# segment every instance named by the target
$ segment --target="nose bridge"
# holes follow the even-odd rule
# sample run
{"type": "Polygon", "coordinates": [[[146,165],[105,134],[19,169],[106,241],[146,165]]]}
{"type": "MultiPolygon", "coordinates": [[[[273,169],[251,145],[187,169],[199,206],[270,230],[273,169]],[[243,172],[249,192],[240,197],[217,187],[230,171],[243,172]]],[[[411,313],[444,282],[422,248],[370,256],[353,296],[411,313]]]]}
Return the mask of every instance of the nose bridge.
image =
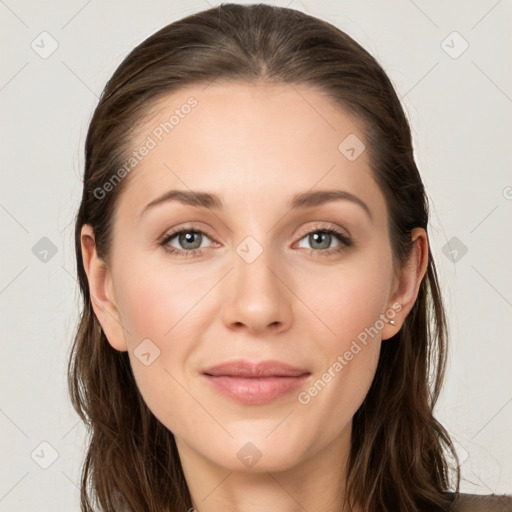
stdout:
{"type": "Polygon", "coordinates": [[[238,291],[252,291],[252,295],[263,293],[270,300],[275,294],[280,292],[275,268],[276,264],[276,259],[272,253],[270,237],[265,235],[265,239],[261,240],[263,235],[259,237],[261,242],[257,240],[254,236],[248,235],[236,246],[235,250],[236,256],[234,262],[235,267],[236,287],[238,291]]]}
{"type": "Polygon", "coordinates": [[[283,285],[280,269],[279,259],[272,253],[271,232],[267,234],[260,224],[259,234],[254,235],[249,234],[238,243],[234,249],[233,270],[230,274],[230,296],[224,309],[224,320],[229,324],[243,324],[251,330],[260,330],[276,323],[287,323],[287,307],[282,301],[283,285]]]}
{"type": "Polygon", "coordinates": [[[273,254],[272,248],[273,244],[272,240],[275,229],[269,227],[269,222],[270,216],[261,211],[261,205],[241,200],[244,201],[240,205],[238,219],[235,236],[241,237],[234,247],[236,272],[250,281],[251,273],[257,273],[260,279],[273,279],[267,273],[272,274],[270,270],[277,262],[273,254]]]}
{"type": "Polygon", "coordinates": [[[275,290],[278,280],[276,276],[277,270],[281,265],[279,255],[274,253],[274,245],[273,238],[277,227],[270,224],[272,216],[261,211],[260,205],[246,202],[242,209],[243,213],[239,218],[237,226],[238,232],[243,238],[236,244],[235,249],[236,256],[235,261],[236,272],[240,279],[251,286],[269,287],[275,290]]]}

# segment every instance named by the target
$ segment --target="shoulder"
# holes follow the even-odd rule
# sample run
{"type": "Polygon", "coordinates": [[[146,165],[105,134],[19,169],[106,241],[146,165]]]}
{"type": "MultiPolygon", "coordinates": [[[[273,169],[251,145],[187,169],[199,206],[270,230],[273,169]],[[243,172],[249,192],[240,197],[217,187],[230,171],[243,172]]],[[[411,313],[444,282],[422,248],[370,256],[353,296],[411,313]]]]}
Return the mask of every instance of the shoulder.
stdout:
{"type": "Polygon", "coordinates": [[[453,502],[449,512],[512,512],[512,495],[505,495],[493,494],[483,495],[463,493],[450,493],[453,497],[453,502]]]}

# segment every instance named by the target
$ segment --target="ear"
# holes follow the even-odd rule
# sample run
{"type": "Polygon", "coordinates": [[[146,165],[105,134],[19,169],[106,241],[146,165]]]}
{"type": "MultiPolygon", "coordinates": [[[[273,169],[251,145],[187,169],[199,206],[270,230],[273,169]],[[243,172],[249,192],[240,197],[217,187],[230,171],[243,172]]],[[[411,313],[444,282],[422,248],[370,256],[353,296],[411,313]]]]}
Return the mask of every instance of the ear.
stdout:
{"type": "MultiPolygon", "coordinates": [[[[426,273],[428,265],[428,241],[426,233],[423,228],[416,228],[412,230],[411,237],[413,243],[410,256],[405,266],[400,270],[399,275],[395,277],[394,281],[392,294],[388,306],[388,311],[394,311],[396,315],[392,318],[397,325],[392,325],[388,321],[382,331],[382,340],[388,339],[396,334],[400,329],[405,319],[413,307],[418,295],[420,285],[426,273]]],[[[390,319],[392,315],[387,315],[390,319]]]]}
{"type": "Polygon", "coordinates": [[[95,314],[111,346],[119,351],[127,351],[127,347],[124,330],[115,297],[111,273],[106,264],[97,254],[93,229],[90,225],[84,224],[81,230],[81,246],[84,269],[87,276],[89,286],[91,303],[95,314]]]}

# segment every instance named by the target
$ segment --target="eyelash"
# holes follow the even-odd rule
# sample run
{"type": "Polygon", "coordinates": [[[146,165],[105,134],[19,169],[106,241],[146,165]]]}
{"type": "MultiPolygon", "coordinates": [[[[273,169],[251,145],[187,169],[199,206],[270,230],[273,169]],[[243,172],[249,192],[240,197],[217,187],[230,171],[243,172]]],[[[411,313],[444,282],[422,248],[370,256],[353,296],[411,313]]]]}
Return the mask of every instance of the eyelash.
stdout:
{"type": "MultiPolygon", "coordinates": [[[[201,230],[196,229],[192,226],[185,226],[169,233],[165,234],[159,243],[167,253],[186,257],[199,257],[204,249],[195,249],[187,251],[174,248],[175,247],[170,248],[167,244],[178,235],[182,233],[192,233],[205,235],[209,238],[208,234],[201,230]]],[[[302,234],[300,240],[311,234],[316,233],[323,233],[335,235],[340,243],[338,247],[330,249],[319,250],[309,249],[310,253],[320,253],[325,256],[336,254],[341,252],[346,248],[352,246],[352,241],[342,232],[332,227],[317,226],[302,234]]]]}

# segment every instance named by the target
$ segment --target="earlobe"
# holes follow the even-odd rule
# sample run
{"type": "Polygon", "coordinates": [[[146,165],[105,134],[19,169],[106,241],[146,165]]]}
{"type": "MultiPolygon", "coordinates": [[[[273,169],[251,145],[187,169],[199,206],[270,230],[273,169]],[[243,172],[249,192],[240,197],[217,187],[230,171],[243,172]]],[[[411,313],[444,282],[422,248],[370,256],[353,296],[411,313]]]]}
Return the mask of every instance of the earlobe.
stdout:
{"type": "Polygon", "coordinates": [[[395,281],[395,289],[389,302],[390,306],[396,313],[394,316],[395,325],[388,323],[382,331],[382,340],[388,339],[396,334],[400,329],[405,319],[411,310],[417,298],[420,286],[425,276],[428,266],[428,242],[426,231],[422,228],[416,228],[411,231],[412,246],[411,253],[408,262],[400,271],[399,275],[395,281]],[[399,307],[395,306],[399,303],[399,307]]]}
{"type": "Polygon", "coordinates": [[[111,273],[106,264],[98,255],[96,249],[94,233],[92,227],[86,224],[82,226],[81,235],[81,246],[83,263],[89,286],[91,304],[94,312],[111,346],[117,350],[122,351],[127,351],[127,347],[124,328],[123,328],[115,297],[111,273]]]}

